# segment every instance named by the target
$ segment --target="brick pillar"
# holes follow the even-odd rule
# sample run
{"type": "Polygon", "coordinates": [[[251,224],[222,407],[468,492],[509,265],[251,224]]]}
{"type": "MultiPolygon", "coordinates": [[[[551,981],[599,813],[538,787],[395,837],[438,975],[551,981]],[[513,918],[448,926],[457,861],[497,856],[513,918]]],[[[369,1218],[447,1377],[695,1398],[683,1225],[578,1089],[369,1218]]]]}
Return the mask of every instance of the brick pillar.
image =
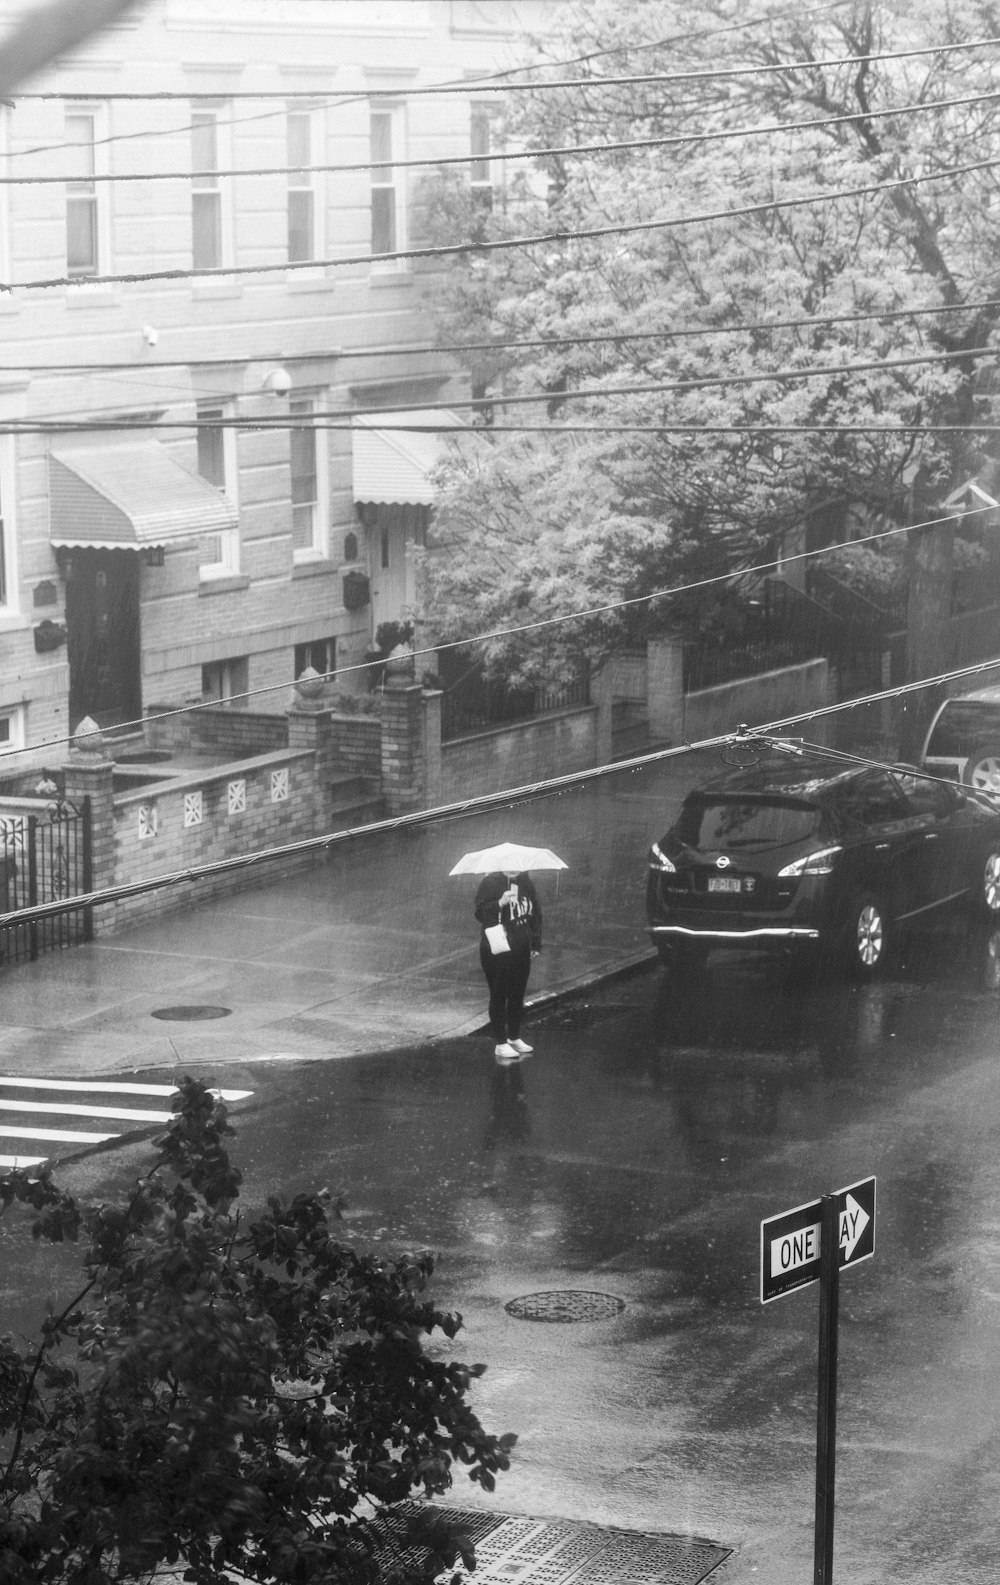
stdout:
{"type": "MultiPolygon", "coordinates": [[[[74,734],[69,757],[63,768],[65,798],[76,805],[81,805],[84,798],[89,798],[91,819],[91,889],[97,890],[114,885],[116,880],[115,828],[113,792],[113,763],[107,755],[106,745],[96,724],[89,717],[81,721],[74,734]]],[[[114,920],[113,909],[103,908],[94,911],[94,929],[111,928],[114,920]]]]}
{"type": "Polygon", "coordinates": [[[382,694],[381,711],[382,735],[381,762],[383,796],[389,815],[405,813],[425,806],[424,691],[419,683],[389,676],[382,694]]]}
{"type": "Polygon", "coordinates": [[[322,681],[312,668],[306,668],[296,683],[295,703],[287,713],[288,727],[288,747],[291,752],[310,751],[313,756],[313,771],[311,779],[313,791],[312,828],[316,835],[328,828],[330,811],[330,783],[333,772],[331,713],[324,703],[322,681]]]}
{"type": "Polygon", "coordinates": [[[651,744],[676,744],[684,740],[683,649],[680,641],[672,637],[659,637],[647,641],[647,711],[651,744]]]}
{"type": "Polygon", "coordinates": [[[604,765],[610,763],[612,758],[612,735],[614,687],[614,661],[612,657],[592,673],[590,681],[590,696],[592,704],[596,707],[595,738],[595,765],[604,765]]]}
{"type": "Polygon", "coordinates": [[[422,697],[423,706],[424,794],[427,807],[434,807],[442,802],[442,766],[441,743],[442,690],[424,689],[422,697]]]}

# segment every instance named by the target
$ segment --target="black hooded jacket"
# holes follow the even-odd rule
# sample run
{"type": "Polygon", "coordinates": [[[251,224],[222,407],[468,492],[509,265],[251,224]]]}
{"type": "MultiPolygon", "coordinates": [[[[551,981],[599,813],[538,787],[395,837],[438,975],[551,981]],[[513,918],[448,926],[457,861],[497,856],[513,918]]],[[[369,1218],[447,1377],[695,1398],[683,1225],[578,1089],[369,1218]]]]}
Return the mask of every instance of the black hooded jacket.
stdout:
{"type": "Polygon", "coordinates": [[[504,873],[496,872],[485,877],[477,891],[474,908],[476,917],[485,929],[498,923],[503,925],[512,952],[541,951],[542,914],[538,898],[530,876],[527,872],[520,873],[511,884],[504,873]],[[512,884],[517,888],[518,898],[517,903],[500,905],[499,900],[512,884]]]}

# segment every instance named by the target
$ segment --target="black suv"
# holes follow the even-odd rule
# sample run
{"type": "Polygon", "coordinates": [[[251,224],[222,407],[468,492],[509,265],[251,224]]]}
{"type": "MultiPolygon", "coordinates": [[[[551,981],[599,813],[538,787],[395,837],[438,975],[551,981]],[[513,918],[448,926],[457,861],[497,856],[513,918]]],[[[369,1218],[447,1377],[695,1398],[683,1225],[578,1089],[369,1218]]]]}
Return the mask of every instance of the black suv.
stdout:
{"type": "Polygon", "coordinates": [[[992,686],[946,699],[938,709],[931,723],[921,756],[921,763],[935,774],[955,779],[982,792],[1000,796],[1000,687],[992,686]]]}
{"type": "Polygon", "coordinates": [[[847,768],[826,758],[794,752],[777,752],[753,767],[730,771],[689,794],[673,827],[650,848],[646,901],[649,932],[664,962],[691,963],[713,946],[757,946],[807,952],[833,948],[857,975],[872,976],[881,968],[895,932],[962,901],[982,920],[1000,920],[1000,812],[980,796],[922,776],[912,768],[847,768]]]}

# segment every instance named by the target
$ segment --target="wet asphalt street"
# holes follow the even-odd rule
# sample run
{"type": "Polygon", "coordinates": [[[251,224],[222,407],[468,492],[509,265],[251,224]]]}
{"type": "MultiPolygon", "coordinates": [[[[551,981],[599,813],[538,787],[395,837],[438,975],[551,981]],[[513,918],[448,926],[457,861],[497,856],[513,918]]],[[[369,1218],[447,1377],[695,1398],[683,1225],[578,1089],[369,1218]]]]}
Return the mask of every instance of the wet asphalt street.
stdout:
{"type": "MultiPolygon", "coordinates": [[[[835,1579],[863,1585],[900,1579],[918,1585],[993,1580],[1000,1571],[1000,1374],[1000,1213],[997,958],[958,929],[923,939],[882,984],[788,984],[774,967],[734,954],[715,958],[703,980],[675,986],[655,968],[632,974],[532,1020],[535,1055],[516,1068],[497,1069],[488,1039],[470,1036],[382,1056],[225,1072],[225,1080],[255,1089],[236,1142],[248,1198],[329,1184],[348,1193],[347,1234],[390,1251],[421,1246],[438,1252],[435,1298],[466,1318],[453,1352],[489,1365],[475,1401],[488,1426],[520,1433],[515,1467],[491,1499],[458,1481],[455,1504],[705,1536],[738,1549],[717,1578],[787,1583],[811,1577],[818,1291],[810,1287],[763,1308],[759,1300],[759,1220],[872,1174],[879,1180],[875,1258],[842,1277],[835,1579]],[[619,1313],[562,1325],[514,1318],[509,1301],[554,1289],[624,1301],[619,1313]]],[[[61,1170],[68,1186],[101,1194],[130,1179],[149,1152],[136,1142],[61,1170]]],[[[26,1321],[39,1276],[3,1238],[12,1302],[26,1321]]]]}

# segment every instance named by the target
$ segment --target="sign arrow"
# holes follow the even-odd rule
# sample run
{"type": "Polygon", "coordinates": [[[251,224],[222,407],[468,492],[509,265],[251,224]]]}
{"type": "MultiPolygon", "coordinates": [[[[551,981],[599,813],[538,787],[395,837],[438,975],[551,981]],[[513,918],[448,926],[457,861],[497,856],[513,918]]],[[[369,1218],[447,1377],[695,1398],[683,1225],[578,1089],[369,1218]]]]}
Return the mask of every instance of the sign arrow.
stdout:
{"type": "MultiPolygon", "coordinates": [[[[761,1221],[761,1303],[767,1303],[796,1289],[820,1280],[822,1233],[822,1200],[815,1200],[761,1221]]],[[[836,1191],[836,1215],[833,1222],[839,1269],[851,1267],[873,1256],[876,1216],[876,1180],[873,1176],[836,1191]]]]}
{"type": "Polygon", "coordinates": [[[848,1190],[846,1196],[845,1205],[840,1217],[839,1245],[843,1253],[842,1264],[849,1262],[859,1239],[870,1222],[869,1215],[848,1190]]]}

